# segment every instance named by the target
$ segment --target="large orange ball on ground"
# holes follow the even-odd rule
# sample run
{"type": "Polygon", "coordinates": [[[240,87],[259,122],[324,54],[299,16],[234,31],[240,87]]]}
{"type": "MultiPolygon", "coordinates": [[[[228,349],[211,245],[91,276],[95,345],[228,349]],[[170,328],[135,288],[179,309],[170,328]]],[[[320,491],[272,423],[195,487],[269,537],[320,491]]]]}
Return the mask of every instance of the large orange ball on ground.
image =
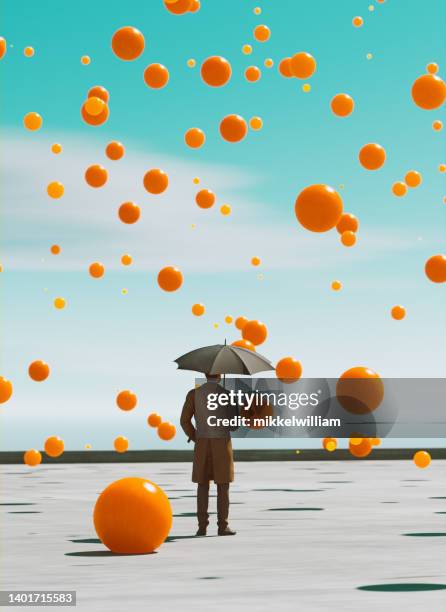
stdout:
{"type": "Polygon", "coordinates": [[[251,342],[245,339],[240,339],[231,343],[231,346],[234,346],[242,348],[249,350],[255,351],[255,345],[251,342]]]}
{"type": "Polygon", "coordinates": [[[57,457],[61,455],[64,451],[64,441],[58,436],[52,436],[47,438],[44,444],[45,453],[49,456],[53,457],[57,457]]]}
{"type": "Polygon", "coordinates": [[[292,75],[300,79],[306,79],[312,76],[316,69],[316,62],[313,56],[306,52],[300,52],[290,57],[290,67],[292,75]]]}
{"type": "Polygon", "coordinates": [[[125,202],[119,207],[118,212],[119,217],[122,222],[128,224],[132,224],[138,221],[140,217],[141,212],[139,206],[132,202],[125,202]]]}
{"type": "Polygon", "coordinates": [[[101,112],[97,115],[92,115],[86,111],[86,102],[84,102],[81,108],[81,115],[84,121],[88,124],[93,126],[97,126],[101,125],[107,121],[109,114],[109,108],[107,104],[106,104],[101,112]]]}
{"type": "Polygon", "coordinates": [[[351,368],[343,373],[337,381],[336,394],[338,400],[345,410],[353,414],[366,414],[374,411],[379,407],[384,397],[384,385],[379,375],[369,368],[361,366],[351,368]]]}
{"type": "Polygon", "coordinates": [[[120,159],[124,156],[125,150],[124,146],[120,142],[116,141],[111,141],[113,142],[108,143],[105,150],[106,156],[110,159],[115,161],[120,159]]]}
{"type": "Polygon", "coordinates": [[[11,382],[3,377],[0,377],[0,403],[4,403],[8,401],[11,397],[13,392],[13,387],[11,382]]]}
{"type": "Polygon", "coordinates": [[[191,148],[200,148],[204,144],[205,140],[205,134],[201,129],[197,128],[190,128],[185,132],[184,139],[186,144],[191,148]]]}
{"type": "Polygon", "coordinates": [[[315,232],[325,232],[335,227],[341,218],[343,207],[343,203],[341,197],[332,187],[322,184],[315,184],[307,187],[300,192],[295,202],[295,213],[299,222],[305,229],[315,232]]]}
{"type": "Polygon", "coordinates": [[[119,453],[123,453],[127,451],[128,450],[129,442],[127,438],[123,436],[118,436],[114,441],[114,446],[115,450],[119,453]]]}
{"type": "Polygon", "coordinates": [[[425,264],[425,274],[429,280],[435,283],[441,283],[446,282],[446,255],[442,254],[438,254],[429,258],[425,264]]]}
{"type": "Polygon", "coordinates": [[[214,87],[220,87],[226,84],[230,80],[232,71],[230,63],[224,57],[218,56],[211,56],[204,61],[201,67],[201,76],[203,81],[208,85],[214,87]]]}
{"type": "Polygon", "coordinates": [[[165,87],[169,80],[169,72],[167,68],[163,65],[159,63],[153,63],[146,67],[144,74],[144,80],[147,86],[155,89],[159,89],[165,87]]]}
{"type": "Polygon", "coordinates": [[[162,170],[158,168],[150,170],[146,172],[143,179],[143,183],[146,190],[150,193],[155,195],[163,193],[167,189],[169,182],[168,175],[162,170]]]}
{"type": "Polygon", "coordinates": [[[332,99],[330,104],[333,112],[336,116],[343,117],[347,117],[353,112],[354,108],[354,100],[347,94],[336,94],[332,99]]]}
{"type": "Polygon", "coordinates": [[[104,186],[108,179],[108,172],[102,165],[96,164],[88,167],[85,172],[85,179],[88,185],[94,188],[98,188],[104,186]]]}
{"type": "Polygon", "coordinates": [[[372,449],[372,444],[369,438],[363,438],[354,441],[359,441],[358,445],[357,443],[353,444],[350,439],[349,446],[349,450],[352,455],[358,458],[363,458],[367,456],[371,453],[372,449]]]}
{"type": "Polygon", "coordinates": [[[178,290],[181,286],[183,282],[183,276],[181,272],[177,267],[173,266],[167,266],[160,270],[158,274],[157,281],[160,288],[168,292],[172,292],[178,290]]]}
{"type": "Polygon", "coordinates": [[[283,382],[288,384],[296,382],[301,377],[302,373],[302,367],[300,362],[294,358],[289,356],[290,357],[285,357],[278,361],[275,369],[276,377],[280,379],[283,382]]]}
{"type": "Polygon", "coordinates": [[[411,90],[413,100],[417,106],[425,110],[433,110],[440,107],[446,99],[446,85],[444,81],[435,74],[429,74],[425,74],[416,79],[411,90]]]}
{"type": "Polygon", "coordinates": [[[162,420],[161,416],[157,413],[153,412],[147,417],[147,422],[150,427],[157,428],[161,424],[162,420]]]}
{"type": "Polygon", "coordinates": [[[429,453],[425,451],[418,451],[414,454],[413,459],[413,461],[417,467],[421,468],[425,468],[428,467],[431,462],[431,457],[429,453]]]}
{"type": "Polygon", "coordinates": [[[89,274],[94,278],[100,278],[104,275],[105,271],[105,268],[103,264],[99,262],[95,262],[89,265],[89,274]]]}
{"type": "Polygon", "coordinates": [[[365,169],[374,171],[382,167],[386,159],[386,154],[384,148],[380,145],[376,143],[368,143],[362,147],[359,153],[359,160],[361,164],[365,169]]]}
{"type": "Polygon", "coordinates": [[[143,52],[145,45],[144,37],[140,31],[135,28],[130,26],[126,26],[115,31],[112,38],[111,45],[113,51],[117,57],[125,61],[131,61],[137,59],[143,52]]]}
{"type": "Polygon", "coordinates": [[[246,340],[250,341],[255,345],[260,345],[266,340],[267,336],[267,329],[264,323],[256,320],[251,320],[244,325],[242,329],[242,337],[246,340]]]}
{"type": "Polygon", "coordinates": [[[119,408],[124,411],[128,411],[132,410],[136,407],[137,403],[137,395],[130,390],[124,390],[119,392],[116,398],[116,403],[119,408]]]}
{"type": "Polygon", "coordinates": [[[32,467],[36,466],[40,464],[42,460],[42,456],[41,454],[38,450],[34,449],[28,449],[24,454],[23,460],[25,464],[31,467],[32,467]]]}
{"type": "Polygon", "coordinates": [[[172,525],[172,511],[169,500],[163,490],[150,480],[132,477],[118,480],[109,485],[100,495],[94,507],[93,518],[95,530],[102,543],[114,553],[129,554],[139,554],[150,553],[157,549],[166,540],[172,525]]]}
{"type": "Polygon", "coordinates": [[[38,360],[33,362],[29,365],[28,372],[31,379],[37,382],[41,382],[47,379],[50,373],[50,369],[47,363],[40,360],[38,360]]]}
{"type": "Polygon", "coordinates": [[[162,422],[158,427],[158,435],[162,440],[167,441],[171,440],[176,434],[176,429],[174,425],[170,422],[162,422]]]}
{"type": "Polygon", "coordinates": [[[220,124],[220,133],[223,139],[227,141],[232,143],[242,141],[246,135],[247,131],[247,125],[245,119],[239,115],[233,114],[224,117],[220,124]]]}
{"type": "Polygon", "coordinates": [[[195,199],[197,204],[200,208],[207,209],[213,206],[216,200],[215,195],[213,192],[207,189],[204,189],[199,191],[196,195],[195,199]]]}

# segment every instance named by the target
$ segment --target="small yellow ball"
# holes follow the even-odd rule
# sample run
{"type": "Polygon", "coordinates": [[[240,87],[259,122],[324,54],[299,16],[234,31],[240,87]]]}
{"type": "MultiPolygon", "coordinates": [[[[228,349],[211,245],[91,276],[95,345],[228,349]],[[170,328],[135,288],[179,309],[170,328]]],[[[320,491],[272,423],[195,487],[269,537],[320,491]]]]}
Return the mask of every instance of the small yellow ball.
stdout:
{"type": "Polygon", "coordinates": [[[252,52],[252,46],[248,44],[244,44],[242,48],[242,53],[246,55],[250,55],[252,52]]]}
{"type": "Polygon", "coordinates": [[[231,206],[228,204],[224,204],[220,207],[220,211],[222,215],[227,216],[231,214],[231,206]]]}

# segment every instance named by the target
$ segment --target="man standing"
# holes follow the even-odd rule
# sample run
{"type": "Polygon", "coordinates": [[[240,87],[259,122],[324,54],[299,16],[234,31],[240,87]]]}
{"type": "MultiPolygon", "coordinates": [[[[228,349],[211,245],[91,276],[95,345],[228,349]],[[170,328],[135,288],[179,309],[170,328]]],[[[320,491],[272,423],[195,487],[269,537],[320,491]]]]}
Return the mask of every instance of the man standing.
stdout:
{"type": "Polygon", "coordinates": [[[217,486],[218,536],[235,535],[235,531],[231,530],[228,525],[229,505],[229,484],[234,478],[234,472],[232,446],[229,427],[219,426],[210,426],[207,421],[209,416],[214,415],[218,418],[229,418],[237,414],[235,409],[232,415],[229,408],[219,405],[216,410],[210,411],[208,407],[208,394],[214,394],[219,395],[227,393],[219,383],[221,379],[220,375],[206,375],[207,382],[198,388],[188,392],[183,408],[180,422],[183,430],[190,440],[195,443],[192,477],[192,481],[197,483],[197,517],[199,526],[196,536],[205,536],[209,522],[208,506],[210,480],[214,480],[217,486]],[[195,428],[192,422],[193,417],[195,421],[195,428]]]}

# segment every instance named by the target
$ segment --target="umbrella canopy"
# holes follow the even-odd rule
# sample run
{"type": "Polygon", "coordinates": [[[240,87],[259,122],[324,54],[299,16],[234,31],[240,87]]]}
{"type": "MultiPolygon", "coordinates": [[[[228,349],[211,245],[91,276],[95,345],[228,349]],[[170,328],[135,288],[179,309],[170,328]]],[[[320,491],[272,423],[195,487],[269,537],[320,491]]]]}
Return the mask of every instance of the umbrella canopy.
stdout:
{"type": "Polygon", "coordinates": [[[223,374],[228,374],[251,375],[261,371],[274,370],[274,368],[269,360],[254,351],[235,346],[217,344],[196,349],[185,354],[175,360],[179,369],[190,370],[212,375],[223,374]]]}

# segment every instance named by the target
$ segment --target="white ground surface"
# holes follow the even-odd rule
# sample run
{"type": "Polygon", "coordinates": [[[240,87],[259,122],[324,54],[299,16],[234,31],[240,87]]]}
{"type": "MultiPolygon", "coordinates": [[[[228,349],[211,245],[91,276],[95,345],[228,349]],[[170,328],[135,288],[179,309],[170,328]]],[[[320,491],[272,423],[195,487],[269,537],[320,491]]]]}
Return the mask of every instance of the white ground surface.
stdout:
{"type": "MultiPolygon", "coordinates": [[[[190,481],[190,464],[106,464],[41,466],[33,470],[23,466],[1,465],[1,590],[64,589],[77,591],[78,608],[91,612],[236,610],[269,611],[418,611],[443,612],[446,608],[446,590],[414,592],[374,592],[357,590],[363,585],[425,583],[446,584],[446,462],[434,461],[427,470],[419,470],[410,462],[397,461],[347,462],[299,462],[298,457],[295,462],[238,463],[236,481],[231,488],[231,526],[239,533],[234,537],[216,537],[215,514],[211,518],[208,538],[195,538],[195,487],[190,481]],[[155,554],[140,556],[117,556],[109,553],[97,539],[92,522],[92,510],[99,492],[112,481],[127,476],[143,476],[161,485],[171,499],[175,517],[169,540],[155,554]]],[[[211,510],[215,512],[215,498],[211,499],[211,510]]]]}

